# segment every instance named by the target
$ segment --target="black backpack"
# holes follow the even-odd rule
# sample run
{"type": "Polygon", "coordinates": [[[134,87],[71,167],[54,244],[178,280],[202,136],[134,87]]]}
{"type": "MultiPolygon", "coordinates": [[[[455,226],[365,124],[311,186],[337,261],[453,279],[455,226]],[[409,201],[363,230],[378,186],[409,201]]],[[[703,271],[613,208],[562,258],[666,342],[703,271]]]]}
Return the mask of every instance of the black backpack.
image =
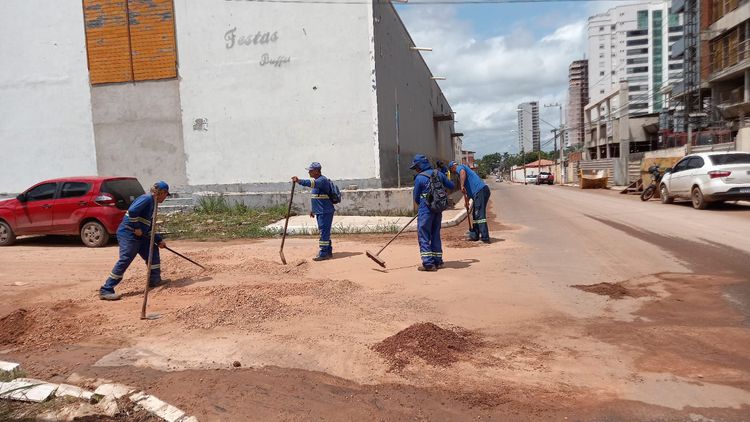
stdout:
{"type": "Polygon", "coordinates": [[[329,179],[330,192],[328,195],[333,205],[334,204],[339,204],[341,201],[341,195],[340,190],[337,185],[336,185],[332,182],[329,179]]]}
{"type": "Polygon", "coordinates": [[[444,185],[438,176],[439,170],[433,169],[431,175],[426,172],[419,173],[429,178],[429,183],[427,191],[427,196],[426,200],[431,212],[438,213],[442,212],[448,208],[448,195],[444,185]]]}

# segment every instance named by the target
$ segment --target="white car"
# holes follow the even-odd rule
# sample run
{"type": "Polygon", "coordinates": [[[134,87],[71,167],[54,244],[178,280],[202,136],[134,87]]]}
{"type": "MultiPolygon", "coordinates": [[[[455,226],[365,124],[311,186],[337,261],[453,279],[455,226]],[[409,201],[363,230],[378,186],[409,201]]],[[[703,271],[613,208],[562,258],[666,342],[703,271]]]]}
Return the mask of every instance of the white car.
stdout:
{"type": "Polygon", "coordinates": [[[691,154],[681,159],[672,169],[668,169],[660,183],[661,201],[666,204],[673,202],[675,198],[691,199],[695,209],[704,209],[714,202],[745,200],[750,200],[750,153],[744,152],[712,152],[708,153],[691,154]]]}
{"type": "Polygon", "coordinates": [[[527,184],[536,184],[537,180],[537,175],[535,174],[527,174],[526,176],[526,180],[525,180],[527,184]]]}

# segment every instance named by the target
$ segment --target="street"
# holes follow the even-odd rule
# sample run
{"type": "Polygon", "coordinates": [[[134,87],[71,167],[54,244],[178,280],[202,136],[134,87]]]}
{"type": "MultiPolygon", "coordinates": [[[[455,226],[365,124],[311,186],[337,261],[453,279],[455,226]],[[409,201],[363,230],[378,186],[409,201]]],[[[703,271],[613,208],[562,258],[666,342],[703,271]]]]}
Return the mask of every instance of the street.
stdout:
{"type": "Polygon", "coordinates": [[[94,386],[98,379],[109,379],[143,389],[204,420],[280,419],[285,420],[611,420],[747,420],[750,410],[750,205],[730,204],[699,212],[687,204],[665,205],[607,191],[591,191],[559,186],[529,186],[491,182],[490,214],[491,245],[463,241],[466,223],[443,231],[446,268],[434,273],[416,272],[419,256],[414,232],[408,233],[381,254],[388,268],[382,270],[363,254],[384,245],[389,235],[333,235],[334,260],[311,262],[317,241],[306,236],[287,239],[285,267],[278,262],[279,240],[212,242],[174,241],[169,246],[208,266],[205,272],[163,252],[162,266],[167,285],[152,292],[148,310],[160,317],[151,321],[139,320],[145,265],[136,259],[119,288],[125,300],[109,303],[98,300],[95,293],[116,260],[117,246],[90,249],[60,238],[28,238],[0,251],[0,360],[19,361],[31,376],[60,383],[72,377],[94,386]]]}

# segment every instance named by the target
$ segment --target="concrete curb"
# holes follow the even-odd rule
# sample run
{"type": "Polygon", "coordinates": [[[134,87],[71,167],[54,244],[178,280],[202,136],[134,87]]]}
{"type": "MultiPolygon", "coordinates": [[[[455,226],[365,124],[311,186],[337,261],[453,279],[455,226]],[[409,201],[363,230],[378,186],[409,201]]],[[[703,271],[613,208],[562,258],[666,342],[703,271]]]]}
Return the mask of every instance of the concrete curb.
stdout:
{"type": "MultiPolygon", "coordinates": [[[[398,217],[376,216],[371,217],[357,216],[338,216],[339,222],[334,221],[332,228],[332,234],[389,233],[394,233],[402,228],[412,217],[398,217]]],[[[287,235],[316,235],[318,232],[315,220],[309,219],[309,223],[299,224],[295,224],[291,222],[287,229],[287,235]]],[[[452,227],[461,223],[467,216],[466,208],[456,209],[451,210],[456,212],[450,219],[444,219],[441,224],[442,228],[452,227]]],[[[283,232],[284,220],[280,220],[265,227],[267,229],[279,233],[283,232]]],[[[416,220],[406,228],[405,232],[417,232],[417,224],[416,220]]]]}
{"type": "Polygon", "coordinates": [[[157,417],[168,422],[199,422],[195,416],[190,416],[180,409],[144,392],[122,384],[110,383],[101,384],[94,392],[69,384],[56,384],[34,379],[18,377],[22,372],[20,365],[16,363],[0,361],[0,369],[3,375],[10,378],[10,382],[0,382],[0,399],[34,402],[41,403],[54,397],[79,399],[79,402],[75,402],[61,409],[49,412],[40,416],[45,420],[72,420],[77,417],[103,415],[113,417],[118,414],[119,410],[116,399],[126,397],[137,406],[157,417]]]}

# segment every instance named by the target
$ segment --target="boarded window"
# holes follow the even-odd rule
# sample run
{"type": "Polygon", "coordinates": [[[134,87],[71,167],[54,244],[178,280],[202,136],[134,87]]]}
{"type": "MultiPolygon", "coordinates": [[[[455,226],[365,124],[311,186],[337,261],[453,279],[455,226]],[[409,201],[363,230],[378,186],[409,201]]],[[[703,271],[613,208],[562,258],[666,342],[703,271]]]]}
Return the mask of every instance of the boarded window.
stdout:
{"type": "Polygon", "coordinates": [[[173,2],[169,0],[83,0],[83,4],[91,84],[127,82],[173,78],[177,76],[173,2]]]}

